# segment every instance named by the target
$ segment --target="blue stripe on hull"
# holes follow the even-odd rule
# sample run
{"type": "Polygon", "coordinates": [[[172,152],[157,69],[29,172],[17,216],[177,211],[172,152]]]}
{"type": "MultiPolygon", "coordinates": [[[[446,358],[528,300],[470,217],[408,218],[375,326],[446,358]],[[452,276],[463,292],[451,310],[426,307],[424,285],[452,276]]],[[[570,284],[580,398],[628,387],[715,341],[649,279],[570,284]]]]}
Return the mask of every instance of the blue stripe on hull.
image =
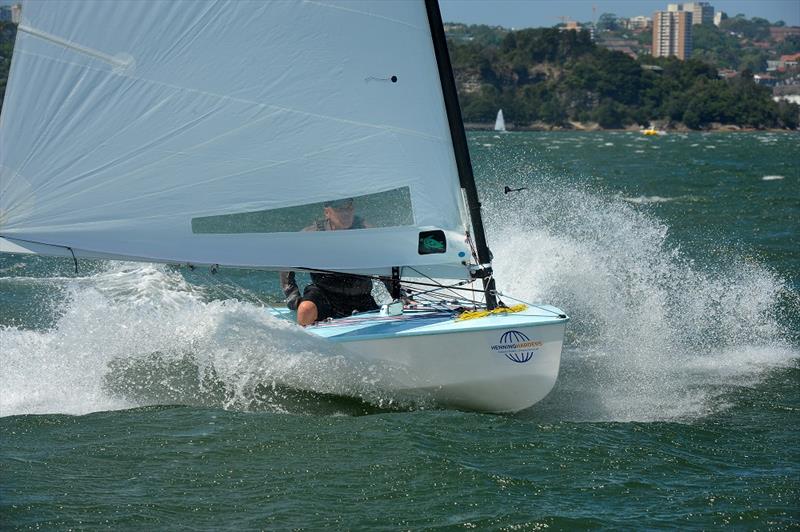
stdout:
{"type": "MultiPolygon", "coordinates": [[[[450,312],[432,311],[408,311],[398,316],[382,316],[377,312],[371,312],[321,323],[317,325],[306,327],[308,332],[333,341],[352,341],[437,334],[451,334],[460,332],[546,325],[567,322],[568,318],[555,317],[562,312],[554,307],[542,307],[555,315],[551,316],[537,315],[526,312],[509,314],[500,314],[462,321],[454,321],[455,314],[450,312]]],[[[273,314],[292,319],[293,314],[289,311],[278,310],[273,314]]]]}

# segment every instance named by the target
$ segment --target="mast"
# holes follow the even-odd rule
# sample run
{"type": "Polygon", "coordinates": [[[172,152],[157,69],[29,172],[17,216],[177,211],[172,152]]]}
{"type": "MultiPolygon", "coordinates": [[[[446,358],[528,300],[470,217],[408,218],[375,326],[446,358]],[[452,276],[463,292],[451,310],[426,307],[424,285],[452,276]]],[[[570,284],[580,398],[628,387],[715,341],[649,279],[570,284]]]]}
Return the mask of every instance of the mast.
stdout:
{"type": "Polygon", "coordinates": [[[486,241],[481,212],[481,206],[476,187],[453,74],[447,46],[445,33],[437,0],[425,0],[433,44],[442,88],[461,186],[465,191],[478,256],[479,268],[473,275],[483,280],[486,302],[489,309],[495,308],[497,303],[491,265],[491,254],[486,241]]]}

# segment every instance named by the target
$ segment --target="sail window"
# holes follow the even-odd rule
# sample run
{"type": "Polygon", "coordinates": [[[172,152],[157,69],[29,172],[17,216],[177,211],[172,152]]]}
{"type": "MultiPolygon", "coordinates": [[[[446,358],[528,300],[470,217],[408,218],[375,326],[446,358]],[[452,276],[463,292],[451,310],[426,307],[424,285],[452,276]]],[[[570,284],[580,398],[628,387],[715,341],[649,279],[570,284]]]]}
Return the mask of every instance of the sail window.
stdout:
{"type": "Polygon", "coordinates": [[[435,230],[431,231],[424,231],[419,233],[419,240],[418,253],[422,255],[446,252],[446,238],[444,232],[441,230],[435,230]]]}
{"type": "Polygon", "coordinates": [[[196,217],[191,220],[192,232],[198,234],[279,233],[301,231],[325,223],[327,207],[336,211],[352,211],[354,223],[352,229],[406,226],[414,224],[410,190],[407,186],[386,191],[347,198],[339,197],[324,201],[282,208],[208,216],[196,217]]]}

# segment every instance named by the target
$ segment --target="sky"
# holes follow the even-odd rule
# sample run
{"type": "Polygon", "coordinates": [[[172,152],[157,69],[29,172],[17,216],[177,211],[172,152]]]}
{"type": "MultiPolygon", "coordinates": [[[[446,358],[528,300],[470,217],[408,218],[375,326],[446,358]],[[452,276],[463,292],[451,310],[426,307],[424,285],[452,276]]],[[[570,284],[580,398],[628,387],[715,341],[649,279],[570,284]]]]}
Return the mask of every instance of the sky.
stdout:
{"type": "MultiPolygon", "coordinates": [[[[456,22],[502,26],[507,28],[548,27],[561,23],[561,16],[580,22],[588,22],[593,20],[593,5],[597,18],[603,13],[613,13],[621,17],[644,15],[651,17],[654,11],[665,10],[668,3],[681,3],[679,0],[485,0],[438,0],[444,22],[456,22]]],[[[748,18],[759,17],[775,22],[782,19],[787,25],[800,26],[800,0],[707,0],[717,11],[721,10],[730,16],[742,13],[748,18]]]]}

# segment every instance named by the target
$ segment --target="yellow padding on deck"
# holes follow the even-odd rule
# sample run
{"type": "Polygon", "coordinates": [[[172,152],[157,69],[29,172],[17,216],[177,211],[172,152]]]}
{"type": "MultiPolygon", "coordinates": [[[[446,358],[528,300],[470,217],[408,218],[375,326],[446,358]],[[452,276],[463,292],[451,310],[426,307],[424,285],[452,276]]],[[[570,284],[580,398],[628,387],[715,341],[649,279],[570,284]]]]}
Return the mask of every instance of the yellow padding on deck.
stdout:
{"type": "Polygon", "coordinates": [[[527,306],[523,304],[520,304],[509,307],[498,307],[492,310],[482,310],[466,311],[460,314],[456,319],[456,321],[460,321],[485,317],[492,314],[515,313],[523,311],[527,309],[527,306]]]}

